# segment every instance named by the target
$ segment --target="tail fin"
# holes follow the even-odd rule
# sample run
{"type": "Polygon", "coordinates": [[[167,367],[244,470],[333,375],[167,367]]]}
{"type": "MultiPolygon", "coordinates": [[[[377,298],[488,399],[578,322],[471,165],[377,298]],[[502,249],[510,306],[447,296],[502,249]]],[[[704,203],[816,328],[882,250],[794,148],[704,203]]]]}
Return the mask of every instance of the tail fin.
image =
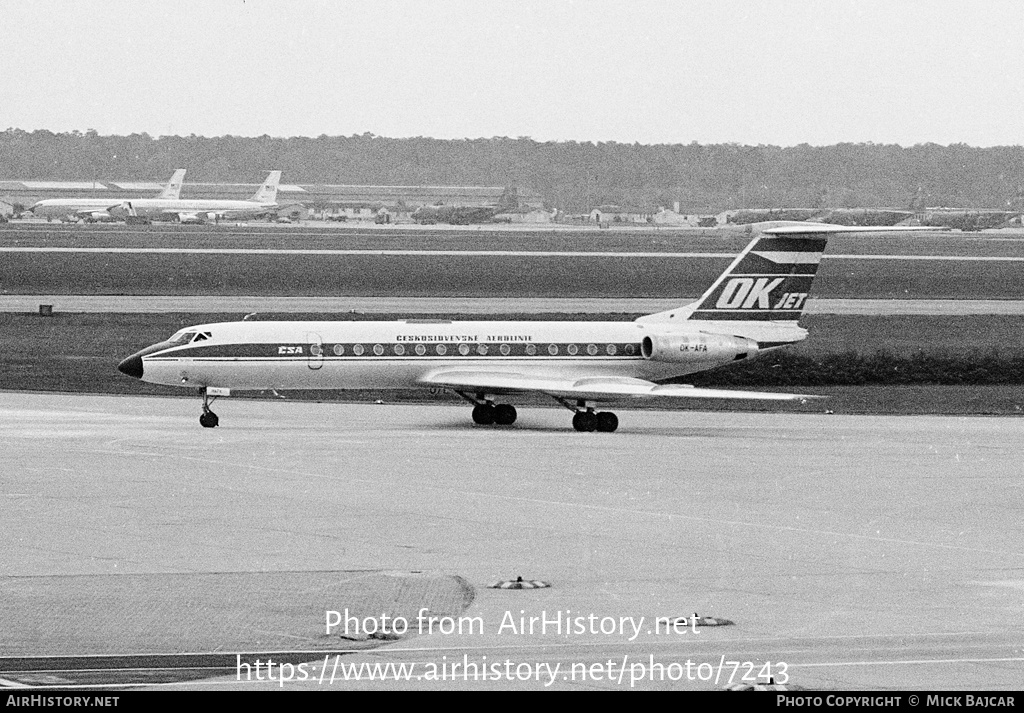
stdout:
{"type": "Polygon", "coordinates": [[[904,232],[922,228],[879,226],[849,226],[808,223],[789,223],[784,225],[773,224],[763,228],[697,302],[675,309],[639,318],[637,322],[676,322],[689,319],[698,320],[752,321],[788,321],[794,323],[802,314],[830,234],[846,232],[904,232]]]}
{"type": "Polygon", "coordinates": [[[172,176],[170,180],[161,191],[158,196],[159,199],[179,200],[186,169],[177,169],[172,176]]]}
{"type": "Polygon", "coordinates": [[[278,186],[282,173],[283,172],[278,170],[270,172],[266,180],[251,198],[252,201],[263,203],[275,203],[277,194],[278,186]]]}
{"type": "Polygon", "coordinates": [[[827,234],[819,232],[778,233],[781,228],[767,230],[753,240],[697,302],[689,318],[703,320],[756,320],[761,321],[798,320],[802,313],[827,242],[827,234]]]}

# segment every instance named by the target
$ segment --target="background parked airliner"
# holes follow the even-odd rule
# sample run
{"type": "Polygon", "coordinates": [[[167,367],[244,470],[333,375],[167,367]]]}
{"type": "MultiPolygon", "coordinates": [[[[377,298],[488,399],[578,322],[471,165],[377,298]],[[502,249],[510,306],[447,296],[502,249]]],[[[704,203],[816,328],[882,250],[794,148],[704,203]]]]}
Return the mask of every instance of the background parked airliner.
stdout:
{"type": "MultiPolygon", "coordinates": [[[[95,198],[61,198],[45,199],[34,204],[30,209],[35,216],[77,221],[84,220],[91,222],[116,220],[119,218],[109,213],[109,209],[120,205],[129,199],[118,197],[99,197],[95,198]]],[[[180,194],[186,169],[177,169],[168,183],[159,193],[157,199],[164,200],[178,200],[180,194]]]]}
{"type": "Polygon", "coordinates": [[[163,199],[139,199],[123,201],[109,208],[109,214],[123,219],[132,218],[143,221],[162,220],[174,220],[182,222],[200,222],[222,218],[239,219],[258,218],[277,211],[279,207],[276,202],[277,191],[282,171],[271,171],[263,184],[249,200],[195,199],[163,199]]]}
{"type": "Polygon", "coordinates": [[[495,403],[493,397],[529,393],[545,394],[575,413],[571,423],[577,431],[616,431],[619,419],[610,411],[597,412],[593,404],[651,398],[710,398],[802,401],[804,395],[702,388],[659,382],[742,360],[803,340],[808,332],[798,324],[830,233],[894,229],[798,223],[765,227],[696,302],[629,322],[436,321],[416,320],[385,322],[309,321],[230,322],[192,326],[123,360],[118,367],[123,373],[153,383],[201,388],[203,396],[202,426],[216,427],[220,419],[208,408],[212,398],[229,395],[230,390],[446,388],[473,404],[472,418],[478,424],[511,425],[518,415],[510,403],[495,403]]]}

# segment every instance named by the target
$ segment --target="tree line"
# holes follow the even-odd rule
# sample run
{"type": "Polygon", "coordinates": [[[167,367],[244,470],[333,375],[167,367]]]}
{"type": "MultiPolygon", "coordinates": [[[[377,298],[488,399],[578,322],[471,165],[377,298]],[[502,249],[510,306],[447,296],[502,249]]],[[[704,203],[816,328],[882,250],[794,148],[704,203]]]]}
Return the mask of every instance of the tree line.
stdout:
{"type": "Polygon", "coordinates": [[[281,137],[196,136],[100,135],[95,131],[58,133],[10,128],[0,133],[0,180],[162,180],[177,168],[187,168],[189,182],[260,182],[268,169],[283,169],[286,182],[303,184],[515,186],[541,196],[550,208],[581,212],[602,204],[649,210],[679,201],[681,212],[714,213],[728,209],[793,207],[832,208],[935,206],[975,209],[1021,209],[1024,205],[1024,146],[980,148],[965,145],[844,143],[827,146],[792,146],[721,144],[632,144],[612,142],[540,142],[527,137],[499,137],[455,140],[380,137],[369,133],[351,136],[281,137]]]}

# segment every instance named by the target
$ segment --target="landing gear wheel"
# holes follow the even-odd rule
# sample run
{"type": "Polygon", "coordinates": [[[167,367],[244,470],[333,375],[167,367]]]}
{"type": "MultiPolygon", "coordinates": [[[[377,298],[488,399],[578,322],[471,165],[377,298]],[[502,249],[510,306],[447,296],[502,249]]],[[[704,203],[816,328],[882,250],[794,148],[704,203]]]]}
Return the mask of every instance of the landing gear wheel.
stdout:
{"type": "Polygon", "coordinates": [[[489,404],[479,404],[472,410],[472,417],[474,422],[479,425],[492,425],[495,421],[496,415],[496,411],[495,407],[489,404]]]}
{"type": "Polygon", "coordinates": [[[596,430],[600,432],[614,432],[618,426],[618,418],[613,412],[600,412],[596,414],[596,430]]]}
{"type": "Polygon", "coordinates": [[[210,404],[216,400],[216,396],[211,397],[207,389],[203,387],[202,392],[203,399],[202,414],[199,420],[202,427],[207,428],[213,428],[219,426],[219,418],[210,408],[210,404]]]}
{"type": "Polygon", "coordinates": [[[580,432],[591,432],[597,429],[597,416],[591,411],[577,411],[574,416],[572,422],[574,429],[580,432]]]}
{"type": "Polygon", "coordinates": [[[513,424],[517,418],[517,413],[515,407],[509,404],[500,404],[494,407],[494,424],[505,426],[513,424]]]}

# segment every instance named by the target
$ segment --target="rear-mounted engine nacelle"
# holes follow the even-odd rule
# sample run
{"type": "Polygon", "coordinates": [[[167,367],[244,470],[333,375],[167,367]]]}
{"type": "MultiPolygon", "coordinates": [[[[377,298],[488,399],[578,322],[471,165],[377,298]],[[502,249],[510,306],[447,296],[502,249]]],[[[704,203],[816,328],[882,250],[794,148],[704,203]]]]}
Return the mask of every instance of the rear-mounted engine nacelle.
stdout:
{"type": "Polygon", "coordinates": [[[670,363],[677,362],[709,361],[726,362],[752,357],[758,352],[758,345],[756,341],[742,337],[703,333],[691,334],[666,334],[645,336],[640,344],[643,357],[650,360],[670,363]]]}

